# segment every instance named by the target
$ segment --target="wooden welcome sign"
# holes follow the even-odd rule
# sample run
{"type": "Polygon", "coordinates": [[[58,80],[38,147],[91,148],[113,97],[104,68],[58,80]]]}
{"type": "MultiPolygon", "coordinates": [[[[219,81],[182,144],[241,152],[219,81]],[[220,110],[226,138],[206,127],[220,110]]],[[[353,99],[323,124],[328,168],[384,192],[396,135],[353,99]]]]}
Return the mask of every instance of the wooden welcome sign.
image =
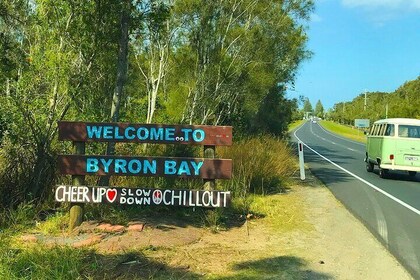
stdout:
{"type": "MultiPolygon", "coordinates": [[[[173,157],[152,157],[88,155],[83,154],[71,155],[58,155],[58,167],[61,174],[82,177],[86,175],[113,176],[175,177],[180,178],[201,178],[208,181],[214,181],[214,179],[230,179],[232,174],[232,161],[228,159],[173,157]]],[[[72,122],[63,121],[58,123],[59,140],[69,140],[79,144],[83,144],[83,152],[85,142],[124,142],[170,144],[186,144],[201,145],[214,150],[214,146],[228,146],[232,144],[232,126],[180,125],[148,124],[72,122]]],[[[227,207],[230,202],[230,192],[226,191],[202,190],[168,190],[115,187],[88,187],[79,185],[75,186],[57,186],[54,199],[58,202],[85,203],[110,203],[144,205],[160,205],[206,207],[227,207]]]]}
{"type": "Polygon", "coordinates": [[[58,158],[59,170],[61,174],[78,175],[96,175],[103,176],[110,175],[133,176],[156,177],[202,178],[205,179],[230,179],[232,171],[232,164],[231,160],[223,159],[187,158],[142,157],[124,156],[97,156],[75,155],[60,155],[58,158]]]}
{"type": "Polygon", "coordinates": [[[156,143],[165,144],[190,144],[203,145],[226,146],[232,145],[232,126],[182,125],[148,124],[112,123],[95,123],[73,122],[62,121],[58,123],[59,131],[59,140],[67,140],[84,142],[89,141],[116,142],[156,143]]]}

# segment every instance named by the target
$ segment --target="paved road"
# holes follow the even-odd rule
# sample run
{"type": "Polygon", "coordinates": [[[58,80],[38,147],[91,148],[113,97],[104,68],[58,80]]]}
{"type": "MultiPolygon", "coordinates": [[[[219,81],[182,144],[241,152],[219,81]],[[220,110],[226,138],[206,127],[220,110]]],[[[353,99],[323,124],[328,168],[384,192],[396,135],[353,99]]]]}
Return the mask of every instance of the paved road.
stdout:
{"type": "Polygon", "coordinates": [[[363,160],[365,155],[365,145],[340,137],[325,130],[317,123],[307,122],[295,131],[292,136],[296,140],[300,140],[305,143],[304,154],[305,162],[311,170],[351,212],[361,220],[365,225],[406,268],[416,280],[420,278],[420,174],[413,178],[403,172],[393,173],[389,179],[379,179],[377,167],[373,173],[368,173],[365,169],[365,164],[363,160]]]}

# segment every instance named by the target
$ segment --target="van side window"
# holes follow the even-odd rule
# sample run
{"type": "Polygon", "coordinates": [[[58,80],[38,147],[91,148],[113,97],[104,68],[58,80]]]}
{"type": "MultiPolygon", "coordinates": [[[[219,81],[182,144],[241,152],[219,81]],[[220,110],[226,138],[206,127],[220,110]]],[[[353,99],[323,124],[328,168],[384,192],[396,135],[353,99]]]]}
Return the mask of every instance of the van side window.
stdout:
{"type": "Polygon", "coordinates": [[[388,124],[386,128],[385,135],[386,136],[394,136],[395,134],[395,128],[394,124],[388,124]]]}
{"type": "Polygon", "coordinates": [[[376,133],[376,135],[381,136],[382,134],[382,133],[384,126],[385,125],[382,124],[378,125],[378,129],[376,133]]]}
{"type": "Polygon", "coordinates": [[[373,131],[372,135],[375,136],[377,135],[378,131],[378,129],[379,125],[374,125],[373,131]]]}
{"type": "Polygon", "coordinates": [[[416,138],[420,138],[420,126],[406,125],[399,125],[398,131],[398,135],[401,137],[416,138]]]}
{"type": "Polygon", "coordinates": [[[380,130],[379,134],[380,136],[384,136],[386,127],[386,124],[382,124],[380,130]]]}
{"type": "Polygon", "coordinates": [[[368,134],[373,135],[375,127],[377,126],[375,125],[373,125],[370,130],[370,133],[368,134]]]}

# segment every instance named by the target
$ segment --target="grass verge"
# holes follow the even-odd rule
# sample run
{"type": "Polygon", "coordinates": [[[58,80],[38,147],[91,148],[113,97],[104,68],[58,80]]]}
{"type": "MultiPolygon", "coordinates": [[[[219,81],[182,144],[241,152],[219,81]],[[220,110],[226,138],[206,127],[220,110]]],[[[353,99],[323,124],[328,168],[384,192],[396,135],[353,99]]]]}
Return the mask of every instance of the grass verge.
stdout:
{"type": "Polygon", "coordinates": [[[335,123],[331,121],[320,121],[320,125],[327,130],[328,130],[334,133],[361,143],[366,143],[366,137],[363,133],[363,131],[353,128],[339,124],[335,123]]]}
{"type": "Polygon", "coordinates": [[[293,122],[289,125],[288,130],[289,132],[295,129],[304,123],[307,120],[298,120],[293,122]]]}
{"type": "MultiPolygon", "coordinates": [[[[271,195],[250,195],[250,214],[246,218],[246,224],[238,227],[232,226],[218,232],[206,231],[198,243],[177,246],[163,247],[154,247],[150,246],[130,251],[108,253],[98,250],[94,247],[76,248],[69,246],[47,246],[41,242],[36,243],[24,242],[20,238],[21,232],[0,232],[0,279],[258,279],[263,278],[276,279],[292,275],[294,279],[304,279],[306,263],[301,259],[290,256],[279,256],[279,252],[273,251],[273,247],[279,248],[278,243],[287,233],[298,232],[310,232],[312,228],[304,213],[305,206],[301,195],[294,189],[300,187],[293,185],[287,193],[271,195]]],[[[39,225],[25,230],[56,234],[51,224],[61,224],[62,216],[58,214],[39,225]]],[[[120,238],[131,238],[128,233],[120,238]]]]}
{"type": "MultiPolygon", "coordinates": [[[[6,212],[0,218],[0,279],[202,279],[245,279],[259,276],[272,277],[287,273],[287,267],[290,259],[273,255],[272,248],[284,233],[298,231],[303,232],[310,231],[302,210],[303,199],[291,189],[295,183],[290,177],[296,171],[296,161],[287,143],[279,139],[267,136],[243,139],[227,149],[218,149],[219,155],[225,158],[232,158],[235,163],[235,171],[232,179],[225,185],[218,186],[235,194],[236,198],[231,209],[206,211],[203,224],[211,230],[203,234],[207,241],[203,243],[194,243],[176,247],[166,245],[138,247],[132,251],[116,250],[111,253],[93,245],[84,249],[72,247],[70,242],[65,246],[53,245],[47,241],[58,235],[68,236],[66,232],[68,213],[59,211],[40,220],[38,209],[32,204],[21,204],[17,209],[6,212]],[[251,242],[250,236],[258,237],[251,242]],[[30,231],[31,235],[22,236],[30,231]]],[[[137,215],[142,213],[123,208],[86,206],[91,209],[85,218],[121,224],[126,224],[137,215]]],[[[192,228],[188,233],[201,232],[205,231],[201,224],[194,223],[198,214],[185,209],[190,214],[186,220],[163,211],[161,223],[166,223],[166,219],[173,219],[169,223],[174,225],[183,224],[184,228],[192,228]]],[[[114,242],[111,235],[101,241],[103,247],[120,246],[118,242],[114,242]]],[[[157,239],[158,229],[151,227],[144,231],[142,238],[149,238],[147,230],[152,231],[157,239]]],[[[302,274],[300,260],[296,260],[297,280],[302,274]]],[[[175,233],[176,227],[166,227],[175,233]]],[[[131,238],[128,233],[122,238],[131,238]]]]}

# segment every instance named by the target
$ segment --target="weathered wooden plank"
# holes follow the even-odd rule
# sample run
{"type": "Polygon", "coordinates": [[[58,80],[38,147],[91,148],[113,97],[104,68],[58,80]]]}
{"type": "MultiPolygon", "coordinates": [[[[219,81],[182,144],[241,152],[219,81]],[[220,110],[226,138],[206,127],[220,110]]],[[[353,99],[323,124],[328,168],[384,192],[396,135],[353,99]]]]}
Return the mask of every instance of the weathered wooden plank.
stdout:
{"type": "Polygon", "coordinates": [[[108,187],[69,186],[63,185],[58,185],[55,191],[55,201],[60,202],[83,203],[98,203],[149,206],[163,205],[168,206],[203,207],[229,207],[231,200],[231,195],[229,191],[223,191],[185,190],[180,190],[144,188],[108,187]]]}
{"type": "Polygon", "coordinates": [[[232,126],[226,126],[189,125],[146,124],[114,123],[68,122],[70,121],[60,121],[58,124],[59,132],[58,136],[59,140],[81,141],[120,142],[150,143],[171,144],[186,144],[205,145],[228,146],[232,145],[232,126]]]}
{"type": "Polygon", "coordinates": [[[105,175],[128,176],[163,177],[195,178],[212,179],[230,179],[232,174],[232,160],[228,159],[180,158],[182,157],[147,157],[125,156],[98,156],[76,155],[60,155],[58,158],[58,166],[61,174],[74,175],[92,175],[107,176],[105,175]]]}

